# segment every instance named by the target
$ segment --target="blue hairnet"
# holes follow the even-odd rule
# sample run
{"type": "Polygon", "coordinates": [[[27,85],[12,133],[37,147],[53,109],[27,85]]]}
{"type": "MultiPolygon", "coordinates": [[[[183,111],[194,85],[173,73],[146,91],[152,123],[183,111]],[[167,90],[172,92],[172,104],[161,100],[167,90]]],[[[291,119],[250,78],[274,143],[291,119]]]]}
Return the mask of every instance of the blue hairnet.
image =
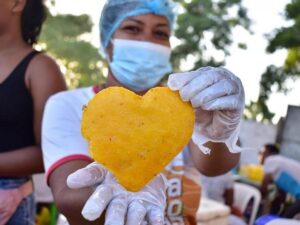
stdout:
{"type": "Polygon", "coordinates": [[[177,4],[172,1],[174,0],[108,0],[104,6],[100,20],[100,28],[101,50],[104,51],[107,47],[112,35],[115,31],[127,17],[150,13],[167,17],[171,30],[173,27],[175,22],[176,16],[177,4]]]}

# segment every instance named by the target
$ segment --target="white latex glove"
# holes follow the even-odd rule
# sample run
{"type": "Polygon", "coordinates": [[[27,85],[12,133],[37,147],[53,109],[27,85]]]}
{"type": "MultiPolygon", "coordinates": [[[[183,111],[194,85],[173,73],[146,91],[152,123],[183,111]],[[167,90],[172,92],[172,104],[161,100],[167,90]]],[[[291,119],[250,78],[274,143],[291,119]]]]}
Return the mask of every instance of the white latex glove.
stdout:
{"type": "Polygon", "coordinates": [[[163,174],[157,176],[150,182],[140,191],[135,193],[133,191],[129,196],[129,204],[127,216],[127,220],[126,225],[130,225],[141,224],[145,220],[152,225],[164,225],[164,219],[166,203],[166,197],[167,181],[163,174]]]}
{"type": "Polygon", "coordinates": [[[23,196],[19,189],[11,189],[7,190],[0,190],[0,225],[5,225],[15,212],[17,208],[21,202],[23,198],[23,196]]]}
{"type": "Polygon", "coordinates": [[[229,71],[223,68],[203,67],[198,70],[190,72],[180,73],[170,75],[168,81],[168,86],[171,90],[178,91],[183,101],[190,101],[196,110],[196,120],[192,137],[193,142],[205,153],[207,154],[211,151],[207,147],[203,146],[207,141],[218,142],[224,142],[230,151],[234,153],[242,151],[236,144],[238,138],[240,123],[244,109],[245,99],[243,86],[239,78],[229,71]]]}
{"type": "Polygon", "coordinates": [[[129,192],[121,185],[117,181],[111,172],[110,172],[101,165],[95,162],[82,169],[80,169],[69,175],[67,182],[68,186],[74,189],[98,185],[97,186],[94,192],[87,201],[82,211],[82,216],[88,220],[95,220],[100,217],[104,210],[106,210],[105,219],[105,225],[123,225],[124,223],[128,225],[135,225],[140,224],[144,221],[148,221],[149,224],[158,225],[164,225],[164,211],[166,203],[166,198],[165,194],[166,188],[166,183],[164,178],[161,174],[155,178],[140,191],[138,192],[129,192]]]}

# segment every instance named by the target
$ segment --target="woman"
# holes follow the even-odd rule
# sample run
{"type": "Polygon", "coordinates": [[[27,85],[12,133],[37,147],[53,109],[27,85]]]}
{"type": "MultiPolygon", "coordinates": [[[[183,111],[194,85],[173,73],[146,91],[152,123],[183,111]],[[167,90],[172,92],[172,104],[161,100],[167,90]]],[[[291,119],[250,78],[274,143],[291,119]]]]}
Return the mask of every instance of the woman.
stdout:
{"type": "Polygon", "coordinates": [[[58,67],[53,60],[46,55],[35,51],[32,46],[36,42],[42,26],[46,13],[42,0],[9,0],[0,2],[0,111],[0,224],[16,224],[21,225],[34,224],[34,217],[35,211],[32,190],[31,174],[43,172],[43,167],[42,154],[40,146],[41,138],[41,120],[45,103],[49,96],[66,88],[63,78],[58,67]]]}
{"type": "Polygon", "coordinates": [[[190,101],[195,108],[196,118],[195,128],[191,142],[174,160],[166,169],[164,173],[169,180],[169,190],[165,192],[166,184],[162,175],[157,176],[138,193],[130,193],[117,183],[112,174],[99,164],[93,163],[89,155],[87,142],[80,133],[82,108],[97,92],[105,88],[115,86],[125,87],[139,94],[143,94],[149,89],[159,84],[160,80],[171,71],[170,58],[170,36],[173,27],[175,15],[175,4],[169,0],[108,0],[102,12],[100,23],[101,43],[102,50],[109,64],[108,78],[105,84],[62,93],[52,97],[47,104],[43,126],[43,147],[44,159],[49,184],[53,192],[56,203],[59,209],[68,219],[71,224],[99,224],[98,219],[105,209],[105,224],[140,224],[145,220],[151,224],[163,224],[165,206],[167,215],[166,224],[196,224],[196,212],[199,204],[200,190],[197,174],[198,170],[207,175],[218,175],[226,172],[236,165],[239,159],[239,154],[232,154],[240,151],[236,145],[239,124],[244,105],[244,97],[243,88],[239,79],[227,70],[220,68],[202,68],[197,71],[170,75],[168,85],[172,90],[180,92],[181,98],[185,101],[190,101]]]}

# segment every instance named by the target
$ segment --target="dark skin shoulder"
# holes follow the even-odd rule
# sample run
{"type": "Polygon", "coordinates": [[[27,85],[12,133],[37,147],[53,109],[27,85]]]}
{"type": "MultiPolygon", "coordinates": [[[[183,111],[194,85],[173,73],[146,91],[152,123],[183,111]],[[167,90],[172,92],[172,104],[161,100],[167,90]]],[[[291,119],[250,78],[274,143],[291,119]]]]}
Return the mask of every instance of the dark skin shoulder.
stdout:
{"type": "Polygon", "coordinates": [[[25,80],[27,86],[32,96],[34,104],[34,127],[36,139],[38,144],[40,144],[41,136],[41,123],[43,112],[44,107],[47,100],[50,96],[56,93],[61,91],[66,90],[66,84],[64,80],[63,76],[58,66],[54,60],[44,53],[41,53],[35,56],[30,64],[26,73],[25,80]]]}

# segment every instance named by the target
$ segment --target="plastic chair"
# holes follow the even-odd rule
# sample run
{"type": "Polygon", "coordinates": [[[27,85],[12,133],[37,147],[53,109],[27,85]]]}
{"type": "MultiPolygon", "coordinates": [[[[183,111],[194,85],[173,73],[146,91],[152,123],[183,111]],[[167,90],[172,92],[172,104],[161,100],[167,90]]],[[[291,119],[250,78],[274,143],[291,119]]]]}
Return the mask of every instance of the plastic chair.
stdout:
{"type": "Polygon", "coordinates": [[[234,182],[234,206],[241,210],[244,213],[250,200],[253,199],[252,211],[251,212],[249,221],[248,225],[253,225],[257,214],[261,198],[261,194],[258,189],[246,184],[234,182]]]}
{"type": "Polygon", "coordinates": [[[219,202],[203,197],[204,198],[201,198],[200,204],[198,210],[196,214],[197,221],[197,225],[228,225],[228,218],[230,214],[230,208],[227,206],[219,202]]]}

